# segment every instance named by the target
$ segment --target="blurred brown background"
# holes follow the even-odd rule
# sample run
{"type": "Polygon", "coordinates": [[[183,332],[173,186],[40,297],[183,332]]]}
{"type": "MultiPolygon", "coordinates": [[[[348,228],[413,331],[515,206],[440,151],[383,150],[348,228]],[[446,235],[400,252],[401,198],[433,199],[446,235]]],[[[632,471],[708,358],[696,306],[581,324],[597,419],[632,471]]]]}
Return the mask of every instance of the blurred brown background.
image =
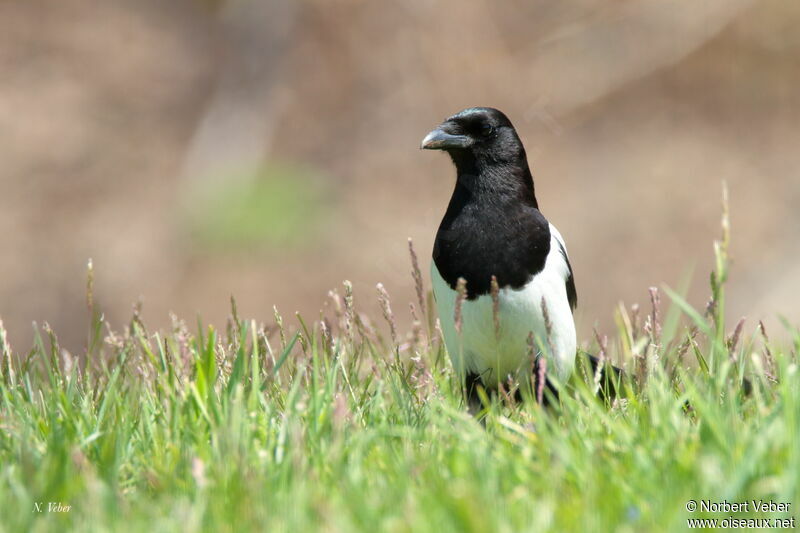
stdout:
{"type": "Polygon", "coordinates": [[[475,2],[330,0],[136,0],[0,0],[0,314],[18,351],[29,346],[32,321],[49,322],[69,348],[81,351],[86,335],[85,282],[87,258],[95,261],[95,297],[116,328],[129,319],[133,303],[142,297],[145,320],[152,326],[168,326],[170,310],[191,321],[198,315],[219,325],[229,313],[228,296],[236,295],[242,315],[270,322],[274,303],[284,312],[317,316],[328,290],[351,278],[361,305],[374,310],[375,283],[384,282],[403,320],[413,293],[405,239],[413,237],[427,273],[433,236],[453,186],[454,174],[446,155],[418,151],[419,140],[444,117],[470,105],[491,105],[510,115],[528,149],[542,209],[566,238],[579,287],[579,335],[586,340],[594,324],[608,331],[618,301],[646,303],[648,285],[678,285],[693,267],[691,303],[705,304],[713,241],[719,234],[721,181],[728,181],[731,198],[734,264],[729,295],[730,317],[765,318],[776,336],[778,313],[800,321],[795,299],[800,291],[800,30],[800,3],[789,1],[709,0],[603,0],[475,2]]]}

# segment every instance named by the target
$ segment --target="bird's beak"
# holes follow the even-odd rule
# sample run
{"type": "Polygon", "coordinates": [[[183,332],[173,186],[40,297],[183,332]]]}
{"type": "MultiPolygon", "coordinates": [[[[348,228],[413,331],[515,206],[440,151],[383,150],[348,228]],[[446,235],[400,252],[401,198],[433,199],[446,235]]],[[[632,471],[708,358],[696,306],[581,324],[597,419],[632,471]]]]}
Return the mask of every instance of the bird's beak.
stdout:
{"type": "Polygon", "coordinates": [[[456,135],[448,133],[440,127],[430,132],[422,141],[420,147],[421,149],[442,150],[447,150],[457,148],[466,148],[470,143],[470,137],[463,135],[456,135]]]}

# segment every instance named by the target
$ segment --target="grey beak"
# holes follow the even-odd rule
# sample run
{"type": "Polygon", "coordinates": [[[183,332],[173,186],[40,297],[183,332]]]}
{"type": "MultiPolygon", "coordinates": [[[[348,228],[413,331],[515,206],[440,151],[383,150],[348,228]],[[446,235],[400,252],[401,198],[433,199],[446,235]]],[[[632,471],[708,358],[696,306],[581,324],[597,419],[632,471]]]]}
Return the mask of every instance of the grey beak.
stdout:
{"type": "Polygon", "coordinates": [[[469,145],[471,141],[469,137],[464,135],[456,135],[448,133],[439,127],[428,134],[422,141],[420,147],[421,149],[442,150],[446,150],[454,148],[465,148],[469,145]]]}

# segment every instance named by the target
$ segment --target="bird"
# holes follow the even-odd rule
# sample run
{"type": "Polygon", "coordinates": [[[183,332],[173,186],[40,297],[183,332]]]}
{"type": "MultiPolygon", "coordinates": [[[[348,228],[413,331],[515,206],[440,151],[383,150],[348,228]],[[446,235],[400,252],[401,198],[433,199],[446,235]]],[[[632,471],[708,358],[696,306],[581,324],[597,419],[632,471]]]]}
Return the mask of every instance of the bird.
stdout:
{"type": "MultiPolygon", "coordinates": [[[[472,407],[479,401],[478,385],[494,392],[511,377],[522,383],[536,382],[539,373],[532,370],[545,358],[546,384],[551,395],[557,395],[556,383],[566,383],[574,369],[577,350],[576,330],[573,315],[577,302],[575,279],[563,237],[540,211],[525,148],[509,118],[500,110],[489,107],[471,107],[452,115],[424,137],[420,149],[446,151],[456,168],[456,180],[452,195],[435,237],[431,267],[432,288],[445,345],[456,373],[462,379],[472,407]],[[532,363],[532,355],[539,363],[532,363]]],[[[596,358],[589,356],[594,369],[599,363],[596,358]]]]}

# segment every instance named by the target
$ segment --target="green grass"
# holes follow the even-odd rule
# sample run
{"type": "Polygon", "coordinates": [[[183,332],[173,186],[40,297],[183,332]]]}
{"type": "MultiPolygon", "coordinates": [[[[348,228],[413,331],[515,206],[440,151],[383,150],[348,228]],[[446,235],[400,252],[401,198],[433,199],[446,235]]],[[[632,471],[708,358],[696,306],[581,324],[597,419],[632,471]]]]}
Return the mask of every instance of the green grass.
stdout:
{"type": "Polygon", "coordinates": [[[593,377],[578,371],[557,405],[545,410],[532,400],[521,404],[494,398],[480,421],[469,415],[428,313],[409,335],[398,335],[397,344],[359,318],[348,284],[343,298],[336,297],[327,321],[276,329],[238,318],[234,304],[228,326],[220,330],[176,322],[170,331],[153,333],[135,316],[124,330],[111,335],[89,300],[92,323],[85,363],[64,354],[47,328],[29,353],[13,353],[0,333],[0,531],[436,531],[686,531],[688,517],[779,517],[796,516],[800,498],[800,393],[797,357],[800,333],[790,329],[793,346],[775,346],[758,330],[734,340],[723,325],[728,236],[725,230],[712,283],[712,303],[706,313],[693,310],[675,293],[669,313],[649,311],[646,318],[621,309],[618,332],[607,347],[607,356],[625,363],[628,375],[621,384],[628,397],[608,405],[592,397],[593,377]],[[688,500],[741,501],[755,499],[792,503],[789,513],[688,513],[688,500]],[[69,513],[46,512],[48,501],[70,506],[69,513]],[[741,384],[743,374],[751,381],[748,395],[741,384]]]}

